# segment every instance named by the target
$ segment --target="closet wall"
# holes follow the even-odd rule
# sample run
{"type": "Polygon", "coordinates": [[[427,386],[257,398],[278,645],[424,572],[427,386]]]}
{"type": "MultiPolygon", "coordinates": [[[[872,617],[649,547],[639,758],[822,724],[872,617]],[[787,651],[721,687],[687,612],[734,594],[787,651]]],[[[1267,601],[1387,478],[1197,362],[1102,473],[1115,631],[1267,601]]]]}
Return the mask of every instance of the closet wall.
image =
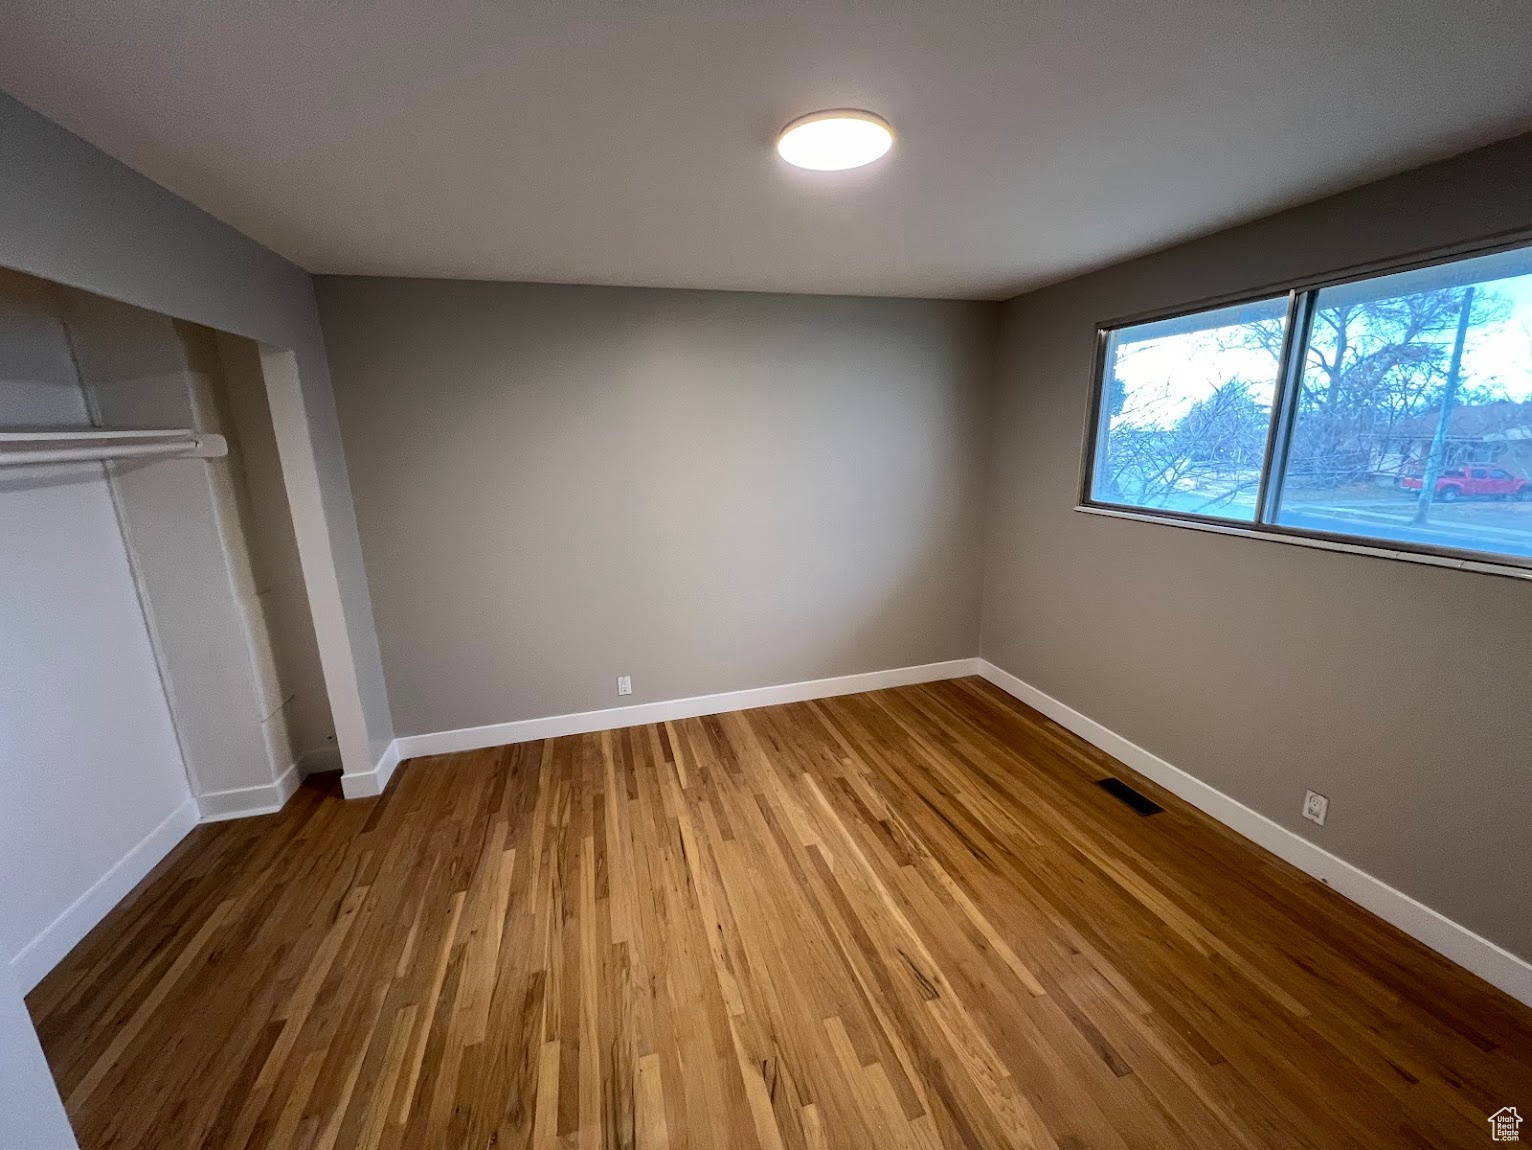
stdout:
{"type": "Polygon", "coordinates": [[[333,732],[255,344],[94,296],[9,274],[0,280],[0,426],[188,427],[226,435],[230,450],[225,458],[119,462],[0,470],[1,527],[10,543],[0,564],[5,658],[0,703],[0,784],[17,799],[0,806],[0,850],[7,880],[0,896],[0,941],[18,953],[17,971],[25,986],[41,976],[196,820],[275,810],[296,787],[304,768],[332,766],[333,732]]]}
{"type": "Polygon", "coordinates": [[[194,362],[203,363],[218,383],[214,393],[219,419],[229,444],[235,498],[248,549],[254,593],[271,642],[276,678],[282,689],[277,717],[305,771],[340,769],[333,722],[275,434],[266,400],[259,348],[250,340],[187,324],[177,325],[190,339],[194,362]]]}
{"type": "MultiPolygon", "coordinates": [[[[25,987],[75,941],[49,930],[94,889],[111,905],[103,883],[158,832],[174,843],[197,816],[105,475],[99,463],[0,469],[0,639],[0,911],[0,944],[14,956],[25,987]]],[[[0,425],[12,427],[89,426],[90,420],[55,300],[38,281],[0,273],[0,425]]]]}
{"type": "Polygon", "coordinates": [[[188,771],[203,814],[215,816],[278,808],[297,783],[297,762],[305,751],[319,752],[330,733],[322,689],[311,689],[320,672],[306,601],[279,592],[298,560],[254,344],[229,337],[221,345],[239,371],[226,373],[218,340],[211,330],[85,293],[59,291],[76,362],[91,410],[102,427],[185,427],[224,434],[231,446],[227,457],[200,462],[108,464],[124,531],[188,771]],[[312,685],[300,705],[298,679],[312,685]],[[258,499],[249,484],[252,472],[261,482],[258,499]]]}

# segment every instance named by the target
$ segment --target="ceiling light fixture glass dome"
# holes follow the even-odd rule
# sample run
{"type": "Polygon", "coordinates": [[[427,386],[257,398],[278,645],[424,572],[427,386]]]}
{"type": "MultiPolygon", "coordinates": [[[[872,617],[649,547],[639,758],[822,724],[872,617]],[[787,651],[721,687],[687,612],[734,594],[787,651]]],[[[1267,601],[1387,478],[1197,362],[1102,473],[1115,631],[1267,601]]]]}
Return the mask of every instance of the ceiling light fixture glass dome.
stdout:
{"type": "Polygon", "coordinates": [[[837,109],[811,113],[789,123],[778,136],[777,150],[784,160],[798,167],[820,171],[837,171],[863,166],[877,160],[889,151],[893,142],[893,133],[886,121],[872,113],[853,109],[837,109]]]}

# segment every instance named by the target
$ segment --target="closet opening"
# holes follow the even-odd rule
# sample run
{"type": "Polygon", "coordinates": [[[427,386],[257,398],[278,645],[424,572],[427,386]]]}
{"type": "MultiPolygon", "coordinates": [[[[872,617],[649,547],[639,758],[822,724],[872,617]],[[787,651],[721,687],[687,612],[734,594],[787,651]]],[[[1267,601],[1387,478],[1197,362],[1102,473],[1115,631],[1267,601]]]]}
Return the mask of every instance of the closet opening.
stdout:
{"type": "Polygon", "coordinates": [[[339,769],[335,732],[268,393],[273,352],[250,340],[21,274],[0,270],[0,648],[0,845],[7,876],[0,888],[0,948],[11,954],[24,990],[31,987],[198,822],[279,810],[307,773],[339,769]]]}

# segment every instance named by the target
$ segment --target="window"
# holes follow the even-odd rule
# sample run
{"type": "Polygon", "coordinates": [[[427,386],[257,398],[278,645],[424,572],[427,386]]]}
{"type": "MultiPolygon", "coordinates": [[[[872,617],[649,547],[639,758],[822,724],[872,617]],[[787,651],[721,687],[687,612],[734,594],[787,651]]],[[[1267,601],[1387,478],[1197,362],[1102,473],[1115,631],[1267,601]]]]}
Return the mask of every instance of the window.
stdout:
{"type": "Polygon", "coordinates": [[[1092,495],[1102,502],[1252,522],[1266,450],[1289,300],[1280,298],[1112,331],[1108,334],[1103,374],[1102,409],[1092,495]]]}
{"type": "Polygon", "coordinates": [[[1260,532],[1380,545],[1390,549],[1532,566],[1532,249],[1524,248],[1293,292],[1281,296],[1149,322],[1104,329],[1084,504],[1186,521],[1244,526],[1260,532]]]}

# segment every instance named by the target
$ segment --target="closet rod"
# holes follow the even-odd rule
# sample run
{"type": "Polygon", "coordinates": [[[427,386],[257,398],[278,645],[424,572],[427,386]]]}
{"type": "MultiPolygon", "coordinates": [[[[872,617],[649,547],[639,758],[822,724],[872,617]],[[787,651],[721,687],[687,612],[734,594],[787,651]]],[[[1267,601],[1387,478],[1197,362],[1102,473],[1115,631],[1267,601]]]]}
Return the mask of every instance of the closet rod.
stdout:
{"type": "Polygon", "coordinates": [[[87,429],[0,431],[0,466],[157,458],[213,458],[227,455],[227,443],[222,435],[185,429],[148,429],[111,430],[87,429]]]}

